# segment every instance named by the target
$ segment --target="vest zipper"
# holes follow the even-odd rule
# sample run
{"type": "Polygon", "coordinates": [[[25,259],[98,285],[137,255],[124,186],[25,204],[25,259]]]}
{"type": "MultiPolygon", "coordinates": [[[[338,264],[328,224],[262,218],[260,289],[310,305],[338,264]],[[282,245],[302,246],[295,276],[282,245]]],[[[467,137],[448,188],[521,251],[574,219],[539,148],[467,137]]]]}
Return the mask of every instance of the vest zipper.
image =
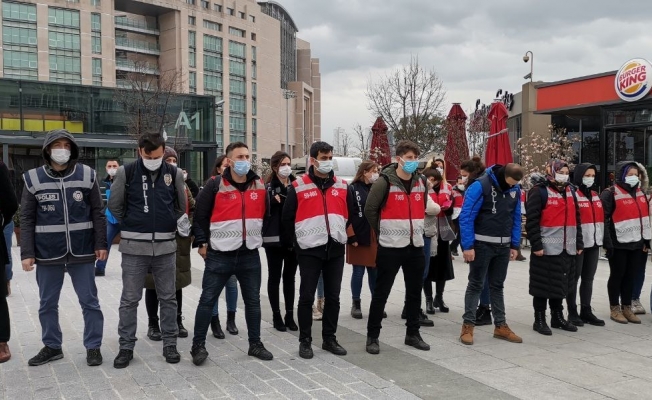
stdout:
{"type": "Polygon", "coordinates": [[[567,238],[568,218],[568,197],[565,189],[564,191],[564,195],[563,195],[565,206],[565,213],[564,218],[565,216],[564,227],[563,231],[564,233],[564,250],[566,250],[567,254],[569,250],[567,247],[567,238]]]}
{"type": "MultiPolygon", "coordinates": [[[[153,219],[153,226],[154,228],[152,234],[152,243],[155,243],[156,225],[156,209],[155,211],[156,204],[155,206],[156,201],[154,201],[153,206],[153,211],[152,215],[153,219]]],[[[150,172],[149,176],[152,183],[151,186],[152,189],[155,189],[155,182],[152,178],[150,172]]],[[[162,172],[162,168],[160,171],[159,169],[159,177],[162,172]]],[[[154,190],[151,191],[154,192],[154,190]]]]}
{"type": "Polygon", "coordinates": [[[593,204],[593,194],[591,191],[589,201],[591,208],[593,218],[594,230],[594,246],[597,245],[597,225],[596,221],[595,210],[593,204]]]}
{"type": "Polygon", "coordinates": [[[242,223],[243,235],[242,240],[243,238],[243,242],[246,246],[246,224],[245,219],[246,221],[245,214],[245,199],[242,191],[240,193],[242,205],[242,223]]]}
{"type": "Polygon", "coordinates": [[[60,178],[61,186],[61,190],[63,195],[64,215],[64,221],[66,228],[66,238],[68,250],[72,255],[72,252],[69,234],[69,222],[68,217],[69,213],[68,209],[66,191],[65,184],[63,178],[60,178]]]}
{"type": "Polygon", "coordinates": [[[635,191],[634,199],[636,204],[637,204],[637,208],[639,215],[639,222],[640,228],[641,240],[644,240],[643,219],[641,210],[637,197],[637,191],[635,191]]]}
{"type": "Polygon", "coordinates": [[[406,192],[408,203],[408,213],[409,211],[408,218],[410,226],[410,241],[412,245],[413,243],[413,226],[411,214],[411,200],[410,198],[411,194],[406,192]]]}

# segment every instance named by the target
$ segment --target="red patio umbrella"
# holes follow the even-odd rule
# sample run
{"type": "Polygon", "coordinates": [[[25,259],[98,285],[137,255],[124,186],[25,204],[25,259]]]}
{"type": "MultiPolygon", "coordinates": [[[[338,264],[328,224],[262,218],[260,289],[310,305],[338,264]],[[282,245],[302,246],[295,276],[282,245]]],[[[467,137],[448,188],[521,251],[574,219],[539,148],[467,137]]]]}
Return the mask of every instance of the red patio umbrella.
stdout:
{"type": "Polygon", "coordinates": [[[513,162],[513,158],[506,125],[508,117],[508,112],[506,106],[501,102],[497,101],[492,104],[487,116],[490,122],[490,130],[487,142],[485,157],[485,165],[490,166],[496,164],[506,165],[513,162]]]}
{"type": "Polygon", "coordinates": [[[389,146],[388,138],[387,136],[388,128],[382,117],[378,117],[372,127],[372,138],[370,148],[370,154],[369,158],[382,166],[388,165],[391,161],[391,156],[389,146]]]}
{"type": "Polygon", "coordinates": [[[446,181],[455,181],[459,175],[459,170],[461,163],[469,158],[469,153],[466,135],[466,123],[467,117],[459,103],[454,103],[446,119],[447,141],[445,151],[444,160],[446,164],[446,181]]]}

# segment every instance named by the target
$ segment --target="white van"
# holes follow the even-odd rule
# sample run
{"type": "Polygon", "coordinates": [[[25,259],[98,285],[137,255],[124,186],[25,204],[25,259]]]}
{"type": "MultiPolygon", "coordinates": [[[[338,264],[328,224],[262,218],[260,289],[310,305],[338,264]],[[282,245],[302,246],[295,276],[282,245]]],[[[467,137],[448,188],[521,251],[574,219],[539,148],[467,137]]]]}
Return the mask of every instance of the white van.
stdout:
{"type": "MultiPolygon", "coordinates": [[[[350,183],[354,178],[359,166],[362,162],[361,158],[353,157],[333,157],[333,170],[334,174],[350,183]]],[[[307,160],[309,157],[303,158],[296,158],[292,160],[292,170],[298,175],[305,173],[307,160]]]]}

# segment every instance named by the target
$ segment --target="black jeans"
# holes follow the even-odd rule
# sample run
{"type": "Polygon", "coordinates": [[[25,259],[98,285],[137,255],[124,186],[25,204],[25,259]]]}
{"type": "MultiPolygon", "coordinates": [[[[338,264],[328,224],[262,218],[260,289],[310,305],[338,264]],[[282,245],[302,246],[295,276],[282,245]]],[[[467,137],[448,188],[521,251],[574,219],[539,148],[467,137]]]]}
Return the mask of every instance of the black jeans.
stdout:
{"type": "Polygon", "coordinates": [[[627,306],[631,305],[633,286],[637,270],[640,266],[640,253],[642,253],[642,248],[638,250],[613,249],[609,258],[610,274],[607,286],[610,304],[612,306],[621,304],[627,306]]]}
{"type": "Polygon", "coordinates": [[[7,295],[7,284],[4,279],[0,279],[0,342],[9,342],[11,330],[10,325],[10,318],[8,306],[6,297],[7,295]]]}
{"type": "Polygon", "coordinates": [[[597,268],[600,248],[596,246],[584,250],[581,254],[576,256],[576,264],[575,273],[569,277],[569,289],[566,301],[569,309],[577,307],[577,302],[578,282],[581,278],[579,289],[581,306],[590,306],[591,302],[593,287],[593,283],[597,268]]]}
{"type": "Polygon", "coordinates": [[[375,287],[369,312],[369,317],[367,329],[367,336],[375,339],[379,337],[382,326],[383,313],[398,271],[402,267],[405,282],[406,300],[405,308],[407,319],[407,335],[419,334],[419,315],[421,304],[421,292],[423,284],[423,274],[425,266],[425,259],[422,247],[417,247],[410,245],[404,248],[394,248],[378,247],[376,266],[378,272],[375,287]]]}
{"type": "MultiPolygon", "coordinates": [[[[145,301],[147,314],[150,321],[155,319],[158,320],[158,314],[159,302],[157,293],[155,289],[145,289],[145,301]]],[[[182,313],[182,289],[180,289],[175,292],[177,304],[177,314],[179,317],[182,313]]]]}
{"type": "Polygon", "coordinates": [[[273,312],[280,313],[279,296],[279,292],[281,277],[283,281],[283,291],[286,311],[292,312],[294,308],[295,282],[295,277],[297,269],[297,260],[295,252],[289,249],[282,247],[275,247],[271,248],[265,248],[267,258],[268,270],[268,276],[267,289],[270,305],[273,312]]]}
{"type": "Polygon", "coordinates": [[[312,325],[312,307],[320,275],[323,274],[325,300],[322,323],[322,336],[323,340],[335,339],[337,328],[340,305],[340,294],[344,263],[344,255],[327,260],[308,255],[298,255],[298,260],[301,280],[297,315],[300,335],[299,336],[300,341],[312,341],[311,331],[312,325]]]}
{"type": "Polygon", "coordinates": [[[563,311],[563,299],[549,299],[541,297],[533,297],[533,306],[535,311],[546,311],[547,301],[550,305],[550,309],[553,310],[563,311]]]}

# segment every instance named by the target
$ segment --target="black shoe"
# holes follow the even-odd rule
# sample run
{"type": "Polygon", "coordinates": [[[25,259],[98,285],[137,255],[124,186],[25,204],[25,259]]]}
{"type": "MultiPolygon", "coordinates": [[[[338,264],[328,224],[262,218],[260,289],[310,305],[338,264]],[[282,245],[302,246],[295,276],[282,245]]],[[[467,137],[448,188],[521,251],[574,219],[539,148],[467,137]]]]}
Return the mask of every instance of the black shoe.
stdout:
{"type": "Polygon", "coordinates": [[[126,368],[129,364],[130,362],[133,358],[133,351],[131,350],[124,349],[120,349],[118,354],[114,360],[114,368],[119,369],[126,368]]]}
{"type": "Polygon", "coordinates": [[[434,322],[431,320],[429,320],[425,313],[424,313],[422,309],[419,312],[419,322],[420,326],[428,327],[432,327],[434,326],[434,322]]]}
{"type": "Polygon", "coordinates": [[[582,321],[588,324],[595,326],[605,326],[605,321],[598,318],[594,315],[590,306],[582,306],[581,309],[580,313],[580,317],[582,321]]]}
{"type": "Polygon", "coordinates": [[[64,358],[63,353],[61,349],[57,349],[51,348],[45,345],[39,352],[39,353],[28,361],[28,366],[39,366],[48,363],[48,362],[58,360],[64,358]]]}
{"type": "Polygon", "coordinates": [[[95,268],[95,276],[105,276],[105,270],[101,269],[95,268]]]}
{"type": "Polygon", "coordinates": [[[299,354],[301,358],[308,359],[312,359],[314,354],[313,355],[313,351],[311,347],[311,342],[309,341],[305,341],[305,340],[300,342],[299,354]]]}
{"type": "Polygon", "coordinates": [[[183,318],[181,315],[178,315],[177,317],[178,331],[178,337],[181,338],[187,338],[189,334],[187,330],[184,326],[182,322],[183,318]]]}
{"type": "Polygon", "coordinates": [[[485,306],[481,305],[477,308],[476,315],[476,319],[475,326],[480,326],[491,325],[493,324],[491,312],[491,309],[485,306]]]}
{"type": "Polygon", "coordinates": [[[293,312],[291,311],[286,311],[285,317],[284,319],[285,323],[285,327],[291,331],[298,331],[298,327],[293,317],[293,312]]]}
{"type": "Polygon", "coordinates": [[[251,344],[248,351],[248,355],[255,357],[261,360],[268,361],[273,359],[273,354],[266,349],[261,341],[257,343],[251,344]]]}
{"type": "Polygon", "coordinates": [[[455,257],[459,257],[459,254],[457,250],[453,250],[455,251],[451,251],[451,255],[455,257]]]}
{"type": "Polygon", "coordinates": [[[208,353],[205,347],[205,343],[204,342],[197,344],[193,344],[192,348],[190,353],[192,357],[193,364],[197,366],[201,365],[208,357],[208,353]]]}
{"type": "Polygon", "coordinates": [[[353,303],[351,309],[351,316],[355,319],[362,319],[363,317],[361,309],[361,301],[359,300],[353,300],[353,303]]]}
{"type": "Polygon", "coordinates": [[[575,332],[578,330],[576,326],[564,318],[563,310],[551,310],[551,327],[554,328],[560,329],[571,332],[575,332]]]}
{"type": "Polygon", "coordinates": [[[322,349],[331,353],[339,356],[343,356],[347,355],[347,351],[341,346],[339,344],[336,340],[337,339],[331,338],[333,339],[324,339],[322,346],[322,349]]]}
{"type": "Polygon", "coordinates": [[[170,364],[178,363],[180,360],[180,354],[179,354],[175,345],[171,345],[163,348],[163,356],[164,356],[167,363],[172,363],[170,364]]]}
{"type": "Polygon", "coordinates": [[[88,367],[89,366],[98,366],[102,364],[103,360],[101,353],[99,348],[95,349],[87,349],[87,355],[86,359],[88,367]]]}
{"type": "Polygon", "coordinates": [[[432,297],[428,297],[430,296],[426,297],[426,313],[429,314],[434,315],[436,312],[435,307],[434,309],[433,301],[432,297]]]}
{"type": "Polygon", "coordinates": [[[210,324],[212,332],[214,337],[218,339],[225,339],[225,335],[221,327],[220,321],[218,316],[213,316],[211,319],[211,324],[210,324]]]}
{"type": "Polygon", "coordinates": [[[412,335],[406,335],[404,343],[409,346],[411,346],[415,348],[421,350],[428,351],[430,350],[430,346],[426,343],[424,342],[419,333],[412,335]]]}
{"type": "Polygon", "coordinates": [[[407,318],[406,309],[405,304],[404,306],[401,313],[401,319],[406,320],[407,318]]]}
{"type": "Polygon", "coordinates": [[[158,325],[158,320],[155,325],[150,324],[148,329],[147,336],[150,340],[155,341],[161,341],[162,339],[162,334],[160,329],[158,325]]]}
{"type": "Polygon", "coordinates": [[[581,327],[584,326],[584,323],[580,317],[577,312],[577,307],[569,307],[568,310],[568,321],[577,327],[581,327]]]}
{"type": "Polygon", "coordinates": [[[436,295],[433,304],[435,308],[439,308],[440,312],[446,313],[450,312],[448,307],[445,303],[443,299],[443,295],[436,295]]]}
{"type": "Polygon", "coordinates": [[[281,316],[280,312],[273,312],[273,327],[277,330],[282,332],[286,332],[287,329],[284,322],[282,317],[281,316]]]}
{"type": "Polygon", "coordinates": [[[366,351],[370,354],[379,354],[379,340],[374,338],[367,337],[366,346],[366,351]]]}
{"type": "Polygon", "coordinates": [[[237,335],[239,331],[235,324],[235,312],[233,312],[229,311],[228,313],[227,311],[227,323],[226,327],[228,332],[233,335],[237,335]]]}
{"type": "Polygon", "coordinates": [[[552,331],[547,324],[546,315],[545,311],[535,311],[534,316],[535,320],[533,326],[533,330],[543,335],[547,335],[548,336],[552,335],[552,331]]]}

